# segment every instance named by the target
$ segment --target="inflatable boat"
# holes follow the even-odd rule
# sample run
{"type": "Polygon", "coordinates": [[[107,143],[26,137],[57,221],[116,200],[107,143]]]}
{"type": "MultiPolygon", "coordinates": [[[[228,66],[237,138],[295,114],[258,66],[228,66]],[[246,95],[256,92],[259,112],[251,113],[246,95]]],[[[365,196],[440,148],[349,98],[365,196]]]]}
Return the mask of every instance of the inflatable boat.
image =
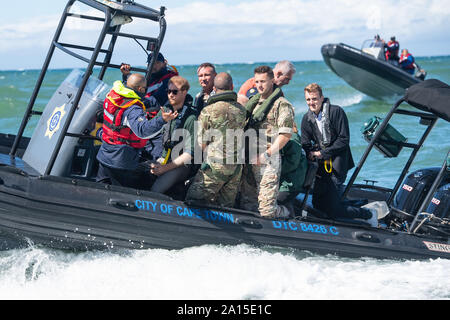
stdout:
{"type": "Polygon", "coordinates": [[[331,70],[355,89],[373,98],[383,100],[389,100],[402,97],[405,93],[405,89],[413,85],[422,81],[425,77],[425,72],[419,68],[414,75],[412,75],[404,71],[397,65],[395,65],[385,60],[384,47],[375,46],[371,40],[367,40],[363,45],[361,50],[342,43],[336,44],[327,44],[322,46],[321,50],[324,61],[331,70]]]}
{"type": "MultiPolygon", "coordinates": [[[[116,37],[132,37],[149,42],[148,49],[154,52],[159,52],[165,31],[164,8],[153,10],[132,2],[115,2],[99,0],[82,0],[78,1],[104,13],[103,25],[96,48],[61,43],[59,37],[68,17],[99,20],[98,16],[71,15],[70,8],[77,1],[71,0],[67,5],[17,134],[0,134],[0,250],[8,250],[30,246],[41,246],[72,251],[163,248],[174,249],[205,245],[236,245],[244,243],[260,247],[291,248],[321,254],[333,254],[349,257],[368,257],[398,259],[450,258],[450,222],[448,208],[449,191],[444,188],[449,181],[450,163],[448,149],[444,162],[417,176],[426,177],[421,188],[413,184],[418,178],[407,175],[409,167],[430,131],[438,120],[450,121],[450,87],[438,80],[429,80],[409,88],[406,94],[383,120],[375,117],[365,125],[363,133],[369,144],[365,153],[347,186],[345,196],[348,201],[367,203],[384,200],[391,210],[379,220],[380,227],[373,227],[363,222],[327,219],[328,215],[309,206],[308,196],[313,188],[316,167],[311,162],[304,186],[305,192],[295,202],[295,216],[288,219],[264,219],[258,213],[232,208],[206,206],[202,203],[186,202],[176,193],[166,195],[95,182],[97,167],[96,154],[100,141],[89,133],[95,126],[97,112],[102,109],[102,102],[109,86],[103,80],[106,69],[121,67],[110,63],[116,37]],[[85,70],[74,70],[59,86],[43,111],[36,111],[34,105],[54,51],[59,49],[79,59],[79,55],[70,49],[74,47],[92,52],[85,70]],[[358,173],[372,150],[378,150],[394,161],[396,156],[406,149],[412,150],[410,160],[399,175],[396,187],[391,189],[365,184],[355,184],[358,173]],[[425,129],[421,140],[416,144],[410,143],[388,123],[393,114],[420,118],[425,129]],[[136,17],[159,23],[161,32],[157,37],[149,38],[120,32],[121,23],[112,25],[114,17],[120,17],[120,21],[129,21],[136,17]],[[40,118],[31,137],[24,137],[24,131],[33,115],[40,118]],[[113,35],[106,44],[109,48],[103,60],[97,59],[108,33],[113,35]],[[400,104],[409,104],[417,109],[413,111],[401,109],[400,104]],[[93,76],[94,66],[100,66],[98,76],[93,76]]],[[[150,61],[144,72],[148,75],[155,61],[150,61]]]]}

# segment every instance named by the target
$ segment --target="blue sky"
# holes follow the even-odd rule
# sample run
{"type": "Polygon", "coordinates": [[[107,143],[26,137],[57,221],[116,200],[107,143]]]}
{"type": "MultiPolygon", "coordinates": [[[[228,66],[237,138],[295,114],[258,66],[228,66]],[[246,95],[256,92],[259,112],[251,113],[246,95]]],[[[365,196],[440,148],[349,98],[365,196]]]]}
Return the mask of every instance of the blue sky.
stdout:
{"type": "MultiPolygon", "coordinates": [[[[284,59],[296,61],[321,59],[320,48],[325,43],[343,42],[359,48],[363,41],[379,34],[386,39],[395,34],[402,47],[407,48],[416,56],[450,55],[450,0],[410,0],[406,1],[384,0],[334,0],[250,0],[244,1],[230,0],[212,1],[200,0],[194,1],[176,0],[139,0],[142,4],[155,8],[165,5],[168,28],[162,50],[172,65],[197,64],[207,61],[222,63],[277,61],[284,59]]],[[[39,69],[42,65],[56,26],[66,2],[62,0],[40,0],[8,3],[8,10],[0,11],[0,70],[23,69],[39,69]]],[[[88,43],[95,40],[96,27],[88,23],[78,24],[74,21],[68,28],[67,39],[88,43]]],[[[129,57],[128,62],[136,64],[144,60],[142,50],[127,43],[119,43],[115,62],[120,62],[121,57],[129,57]]],[[[58,53],[52,68],[75,67],[73,61],[58,53]]],[[[131,31],[146,31],[148,27],[139,22],[129,27],[131,31]]],[[[78,4],[73,10],[80,13],[88,13],[89,8],[78,4]]]]}

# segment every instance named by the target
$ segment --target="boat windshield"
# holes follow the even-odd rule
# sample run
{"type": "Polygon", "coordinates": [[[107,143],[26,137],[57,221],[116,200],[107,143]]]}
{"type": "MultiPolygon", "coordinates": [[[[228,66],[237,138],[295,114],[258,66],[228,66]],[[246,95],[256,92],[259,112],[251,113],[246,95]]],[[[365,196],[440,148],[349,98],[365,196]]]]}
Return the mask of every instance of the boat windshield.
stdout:
{"type": "Polygon", "coordinates": [[[361,50],[362,51],[376,58],[376,59],[385,60],[384,51],[384,45],[383,41],[374,39],[369,39],[364,41],[362,45],[361,50]]]}
{"type": "Polygon", "coordinates": [[[369,40],[365,40],[362,45],[362,49],[369,48],[382,48],[384,47],[384,43],[382,41],[374,39],[367,39],[369,40]]]}
{"type": "MultiPolygon", "coordinates": [[[[104,97],[110,89],[110,87],[100,80],[93,76],[91,76],[88,81],[86,86],[83,92],[88,93],[94,100],[98,97],[104,97]]],[[[73,87],[78,88],[80,87],[85,73],[78,69],[74,69],[70,74],[65,81],[73,87]]]]}

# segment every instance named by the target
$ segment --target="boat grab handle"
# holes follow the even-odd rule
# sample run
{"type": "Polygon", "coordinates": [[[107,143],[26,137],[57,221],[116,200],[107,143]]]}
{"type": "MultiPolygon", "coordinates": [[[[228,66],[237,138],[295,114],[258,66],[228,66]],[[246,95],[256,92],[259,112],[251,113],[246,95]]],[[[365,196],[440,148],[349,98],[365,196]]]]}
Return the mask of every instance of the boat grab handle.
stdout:
{"type": "Polygon", "coordinates": [[[237,218],[236,221],[236,223],[244,226],[245,227],[256,229],[261,229],[263,228],[262,224],[258,221],[253,219],[237,218]]]}
{"type": "Polygon", "coordinates": [[[374,243],[380,243],[381,241],[380,239],[372,234],[363,232],[355,232],[354,235],[355,238],[361,241],[369,242],[374,243]]]}
{"type": "Polygon", "coordinates": [[[116,208],[125,210],[130,211],[138,211],[138,209],[134,203],[132,202],[128,202],[121,200],[113,199],[109,199],[108,204],[116,208]]]}

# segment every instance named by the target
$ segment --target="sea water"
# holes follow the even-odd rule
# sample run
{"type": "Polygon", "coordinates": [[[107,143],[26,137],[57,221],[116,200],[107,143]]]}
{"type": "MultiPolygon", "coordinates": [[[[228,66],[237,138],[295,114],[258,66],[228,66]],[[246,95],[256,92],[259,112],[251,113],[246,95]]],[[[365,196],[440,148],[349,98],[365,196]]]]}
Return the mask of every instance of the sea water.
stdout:
{"type": "MultiPolygon", "coordinates": [[[[450,260],[401,261],[395,260],[379,260],[370,258],[350,259],[331,255],[323,256],[304,251],[268,247],[258,248],[246,245],[232,246],[205,246],[172,251],[159,249],[136,251],[75,253],[31,246],[25,249],[0,252],[0,299],[160,299],[183,300],[288,299],[361,299],[365,300],[398,299],[450,299],[450,260]]],[[[367,145],[359,129],[373,116],[385,116],[397,99],[386,101],[375,100],[353,89],[328,69],[322,61],[295,62],[297,72],[291,84],[283,88],[286,97],[294,105],[298,125],[307,110],[302,89],[311,82],[319,83],[332,103],[344,107],[350,123],[352,153],[357,164],[367,145]]],[[[0,132],[16,134],[39,74],[38,70],[0,71],[0,132]]],[[[402,152],[396,160],[386,159],[375,150],[368,159],[357,182],[364,183],[364,179],[375,180],[379,186],[393,187],[408,157],[407,152],[402,152]]],[[[448,123],[439,120],[410,171],[425,167],[441,166],[450,146],[448,123]]],[[[450,84],[450,57],[418,57],[418,63],[427,70],[429,76],[450,84]]],[[[71,70],[51,70],[46,77],[35,106],[35,110],[44,110],[46,103],[71,70]]],[[[250,77],[255,66],[266,64],[272,66],[273,62],[217,65],[217,72],[229,72],[233,77],[236,90],[250,77]]],[[[392,125],[415,143],[423,131],[416,118],[400,117],[393,118],[392,125]]],[[[196,76],[196,66],[177,66],[179,73],[189,80],[193,97],[200,89],[196,76]]],[[[119,72],[115,71],[106,74],[105,81],[110,85],[121,77],[119,72]]],[[[30,137],[39,119],[33,117],[24,133],[30,137]]]]}

